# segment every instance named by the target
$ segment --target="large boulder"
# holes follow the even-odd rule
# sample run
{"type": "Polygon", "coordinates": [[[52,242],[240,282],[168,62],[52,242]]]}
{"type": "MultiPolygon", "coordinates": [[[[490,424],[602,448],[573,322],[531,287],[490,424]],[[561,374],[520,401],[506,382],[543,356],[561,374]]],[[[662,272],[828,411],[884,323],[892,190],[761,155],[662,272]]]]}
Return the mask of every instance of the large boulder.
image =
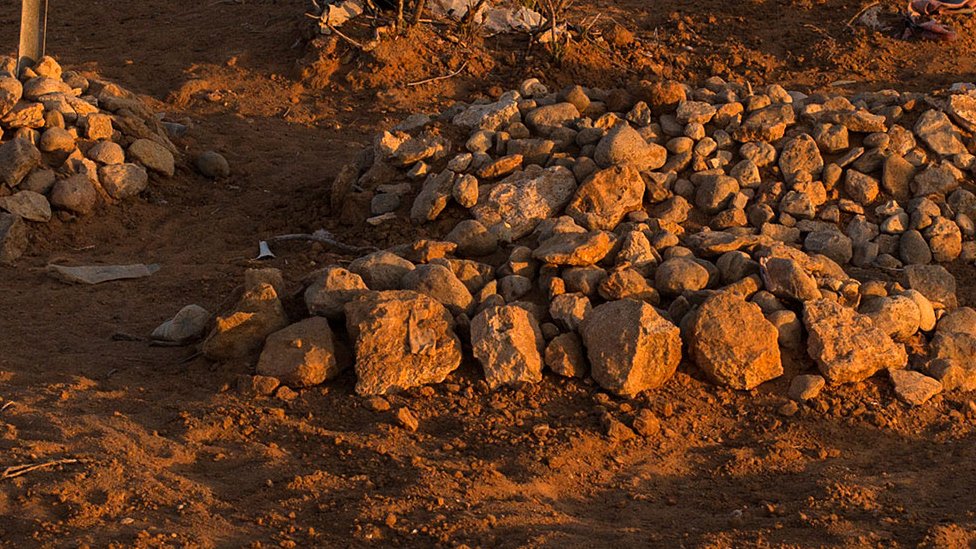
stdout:
{"type": "Polygon", "coordinates": [[[655,170],[663,166],[667,159],[667,152],[665,148],[659,145],[645,141],[639,132],[626,123],[620,123],[609,131],[597,144],[594,154],[594,159],[599,166],[606,167],[623,164],[631,164],[639,171],[655,170]]]}
{"type": "Polygon", "coordinates": [[[653,306],[640,301],[626,299],[606,303],[594,308],[584,319],[580,326],[580,333],[587,351],[594,380],[605,389],[621,396],[632,396],[642,391],[660,387],[673,376],[681,359],[681,342],[679,329],[657,313],[653,306]]]}
{"type": "Polygon", "coordinates": [[[529,311],[517,305],[507,305],[485,309],[471,321],[471,342],[474,355],[482,366],[487,384],[492,388],[522,382],[534,383],[542,380],[543,352],[545,343],[537,322],[529,311]]]}
{"type": "Polygon", "coordinates": [[[312,317],[291,325],[268,336],[256,368],[258,374],[279,378],[283,384],[295,387],[307,387],[316,385],[335,377],[341,372],[337,364],[332,331],[327,320],[321,317],[312,317]]]}
{"type": "Polygon", "coordinates": [[[758,305],[747,302],[741,297],[730,292],[722,292],[707,299],[696,314],[691,324],[689,348],[694,361],[715,383],[737,389],[751,389],[783,374],[776,327],[766,319],[758,305]]]}
{"type": "Polygon", "coordinates": [[[346,325],[355,350],[356,393],[363,395],[387,394],[427,384],[441,382],[461,363],[461,344],[453,329],[453,319],[445,307],[431,297],[412,291],[383,291],[363,294],[345,305],[346,325]]]}
{"type": "Polygon", "coordinates": [[[822,374],[832,384],[850,383],[864,380],[880,370],[905,368],[908,358],[903,346],[894,342],[886,333],[877,327],[869,317],[828,299],[816,299],[804,304],[803,319],[808,335],[808,353],[816,362],[822,374]]]}

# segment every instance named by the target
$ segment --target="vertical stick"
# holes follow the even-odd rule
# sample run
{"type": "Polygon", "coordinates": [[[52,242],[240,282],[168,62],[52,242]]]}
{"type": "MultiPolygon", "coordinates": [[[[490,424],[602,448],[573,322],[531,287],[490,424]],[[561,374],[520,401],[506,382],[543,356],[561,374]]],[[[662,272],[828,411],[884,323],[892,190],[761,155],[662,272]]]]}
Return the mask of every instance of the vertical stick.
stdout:
{"type": "Polygon", "coordinates": [[[17,69],[19,74],[22,69],[35,63],[44,55],[46,46],[46,29],[48,5],[48,0],[22,0],[22,9],[19,52],[17,69]]]}

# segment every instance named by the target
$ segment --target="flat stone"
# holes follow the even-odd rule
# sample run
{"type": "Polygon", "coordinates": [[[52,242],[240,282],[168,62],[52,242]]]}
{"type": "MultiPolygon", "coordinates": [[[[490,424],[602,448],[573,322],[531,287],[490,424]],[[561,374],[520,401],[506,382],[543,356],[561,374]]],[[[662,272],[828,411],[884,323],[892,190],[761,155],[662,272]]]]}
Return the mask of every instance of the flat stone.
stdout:
{"type": "Polygon", "coordinates": [[[565,167],[559,166],[543,169],[533,165],[528,167],[523,171],[512,175],[495,185],[486,193],[480,194],[478,204],[471,210],[472,216],[498,236],[507,241],[516,240],[532,232],[541,221],[552,217],[566,205],[576,189],[576,179],[572,172],[565,167]]]}
{"type": "Polygon", "coordinates": [[[557,234],[543,241],[537,249],[533,251],[532,256],[547,264],[574,266],[585,266],[594,265],[605,257],[610,251],[613,245],[610,234],[604,231],[592,231],[584,233],[563,233],[557,234]]]}
{"type": "Polygon", "coordinates": [[[908,404],[915,406],[921,405],[937,394],[941,392],[943,388],[940,382],[919,372],[908,370],[890,370],[889,373],[894,386],[895,392],[900,399],[908,404]]]}
{"type": "Polygon", "coordinates": [[[812,374],[804,374],[794,377],[790,384],[789,393],[789,397],[796,401],[803,401],[815,399],[827,383],[823,376],[812,374]]]}
{"type": "Polygon", "coordinates": [[[24,190],[16,193],[10,196],[0,197],[0,209],[5,210],[26,220],[38,222],[48,222],[52,217],[51,207],[47,199],[41,194],[32,191],[24,190]]]}
{"type": "Polygon", "coordinates": [[[128,154],[130,158],[146,167],[148,169],[162,174],[168,177],[172,177],[175,173],[175,160],[173,154],[162,145],[151,140],[147,139],[137,139],[128,147],[128,154]]]}

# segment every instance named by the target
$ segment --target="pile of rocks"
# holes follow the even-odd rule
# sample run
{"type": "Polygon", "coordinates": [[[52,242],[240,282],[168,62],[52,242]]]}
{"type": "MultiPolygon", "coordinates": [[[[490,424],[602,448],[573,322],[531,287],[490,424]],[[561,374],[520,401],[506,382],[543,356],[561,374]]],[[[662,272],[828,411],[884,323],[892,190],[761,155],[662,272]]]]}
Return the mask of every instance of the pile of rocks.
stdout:
{"type": "Polygon", "coordinates": [[[133,94],[112,83],[63,70],[52,57],[44,57],[35,66],[23,69],[18,79],[15,60],[0,58],[0,128],[3,141],[0,145],[0,262],[14,261],[27,247],[28,223],[47,223],[55,214],[67,218],[89,214],[101,203],[113,203],[137,194],[146,189],[151,171],[166,177],[174,174],[176,149],[170,141],[164,126],[150,109],[133,94]]]}
{"type": "Polygon", "coordinates": [[[943,389],[976,389],[976,311],[958,306],[954,275],[937,263],[976,259],[974,190],[976,95],[939,97],[886,91],[846,98],[789,92],[775,84],[760,91],[713,77],[701,89],[670,81],[644,82],[627,91],[571,87],[552,94],[536,79],[491,101],[453,107],[438,117],[412,115],[391,132],[381,133],[359,161],[341,171],[332,188],[334,205],[368,204],[374,226],[405,215],[417,224],[461,218],[441,240],[422,240],[360,257],[347,266],[329,266],[303,291],[308,318],[293,324],[280,303],[280,275],[252,271],[245,295],[233,312],[221,317],[203,345],[204,354],[221,361],[261,351],[257,372],[292,387],[323,383],[352,361],[360,394],[380,394],[444,380],[468,352],[481,365],[488,386],[540,381],[545,367],[561,376],[590,377],[608,391],[625,397],[663,385],[686,359],[716,384],[746,390],[783,375],[783,354],[808,355],[819,371],[794,378],[789,394],[798,400],[813,398],[823,385],[857,382],[886,370],[902,400],[918,405],[943,389]],[[342,341],[348,341],[355,360],[340,361],[342,341]]]}

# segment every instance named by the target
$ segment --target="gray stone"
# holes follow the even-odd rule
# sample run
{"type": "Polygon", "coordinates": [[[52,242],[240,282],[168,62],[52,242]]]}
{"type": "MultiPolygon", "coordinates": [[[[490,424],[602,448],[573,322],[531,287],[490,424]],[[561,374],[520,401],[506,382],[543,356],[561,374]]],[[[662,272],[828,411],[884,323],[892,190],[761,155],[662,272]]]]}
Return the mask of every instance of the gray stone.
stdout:
{"type": "Polygon", "coordinates": [[[0,209],[5,210],[28,221],[43,222],[48,222],[51,218],[52,213],[50,205],[47,199],[42,195],[32,191],[24,190],[16,193],[10,196],[0,197],[0,209]]]}
{"type": "Polygon", "coordinates": [[[197,156],[194,161],[197,170],[204,176],[212,179],[216,179],[229,177],[231,172],[229,164],[225,157],[216,151],[205,151],[197,156]]]}
{"type": "Polygon", "coordinates": [[[40,165],[41,159],[41,153],[31,142],[24,139],[14,139],[0,146],[0,182],[10,187],[16,187],[29,172],[40,165]]]}
{"type": "Polygon", "coordinates": [[[475,304],[472,296],[465,285],[460,281],[451,269],[437,264],[418,265],[417,267],[405,274],[401,282],[402,287],[406,290],[411,290],[428,295],[441,303],[455,316],[464,313],[471,313],[475,304]]]}
{"type": "Polygon", "coordinates": [[[347,303],[369,291],[369,289],[360,276],[341,267],[331,266],[322,270],[315,280],[306,290],[304,294],[305,303],[310,313],[333,319],[341,319],[347,303]]]}
{"type": "Polygon", "coordinates": [[[354,260],[348,267],[349,271],[360,276],[363,282],[372,290],[393,290],[400,289],[400,282],[407,273],[415,268],[411,262],[397,255],[387,251],[377,251],[354,260]]]}
{"type": "Polygon", "coordinates": [[[0,212],[0,263],[9,264],[21,257],[28,247],[28,230],[25,222],[18,216],[11,214],[0,212]]]}
{"type": "Polygon", "coordinates": [[[82,174],[78,174],[67,178],[57,181],[51,191],[50,198],[50,204],[57,208],[81,215],[91,213],[97,204],[99,197],[97,190],[87,176],[82,174]]]}
{"type": "Polygon", "coordinates": [[[148,184],[148,175],[145,169],[138,164],[127,163],[106,165],[98,168],[99,179],[106,192],[114,199],[123,199],[127,197],[136,195],[144,190],[148,184]]]}
{"type": "Polygon", "coordinates": [[[128,154],[130,158],[146,167],[146,168],[160,173],[168,177],[172,177],[175,172],[175,160],[172,153],[163,146],[156,142],[148,139],[137,139],[128,147],[128,154]]]}

